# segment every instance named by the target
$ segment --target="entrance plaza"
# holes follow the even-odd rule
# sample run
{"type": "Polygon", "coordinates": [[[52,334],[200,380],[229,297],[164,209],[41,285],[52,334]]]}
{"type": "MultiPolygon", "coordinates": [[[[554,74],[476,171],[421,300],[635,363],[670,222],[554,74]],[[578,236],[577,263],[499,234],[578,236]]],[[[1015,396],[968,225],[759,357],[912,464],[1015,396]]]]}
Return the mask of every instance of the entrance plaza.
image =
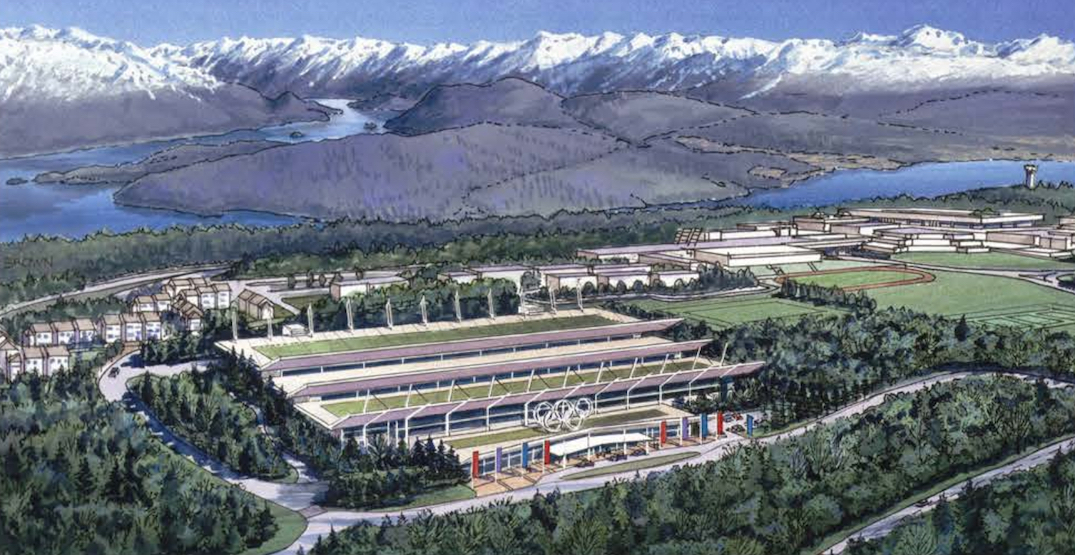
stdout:
{"type": "Polygon", "coordinates": [[[249,356],[273,386],[292,400],[299,411],[343,441],[353,440],[365,445],[378,440],[412,442],[419,438],[441,439],[457,448],[464,463],[478,456],[478,476],[510,469],[597,456],[609,452],[661,446],[661,437],[683,440],[702,434],[698,418],[672,408],[673,402],[704,393],[725,393],[731,379],[758,371],[763,363],[725,365],[701,355],[710,340],[672,341],[660,335],[682,320],[675,318],[643,321],[598,309],[562,310],[555,314],[517,315],[488,319],[313,334],[302,337],[259,338],[220,342],[217,347],[249,356]],[[555,430],[549,430],[549,413],[555,405],[560,411],[579,409],[555,430]],[[696,432],[683,437],[684,417],[696,432]]]}

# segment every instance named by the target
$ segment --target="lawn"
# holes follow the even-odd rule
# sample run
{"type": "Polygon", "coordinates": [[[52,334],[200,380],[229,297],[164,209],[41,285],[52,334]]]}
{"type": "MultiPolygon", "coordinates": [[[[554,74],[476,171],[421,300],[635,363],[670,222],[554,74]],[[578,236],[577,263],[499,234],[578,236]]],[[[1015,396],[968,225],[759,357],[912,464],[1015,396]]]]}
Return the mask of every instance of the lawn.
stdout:
{"type": "Polygon", "coordinates": [[[300,310],[304,310],[307,305],[315,304],[319,301],[328,297],[328,294],[321,293],[319,294],[307,295],[288,297],[281,297],[281,300],[294,307],[300,310]]]}
{"type": "Polygon", "coordinates": [[[957,268],[1007,269],[1026,270],[1050,270],[1075,269],[1075,262],[1068,260],[1049,260],[1009,253],[995,252],[973,254],[959,253],[929,252],[912,252],[893,256],[892,260],[903,262],[924,264],[957,268]]]}
{"type": "Polygon", "coordinates": [[[308,522],[297,512],[273,503],[269,503],[270,509],[279,527],[275,535],[260,546],[243,551],[238,555],[265,555],[281,551],[289,546],[297,540],[305,530],[308,522]]]}
{"type": "Polygon", "coordinates": [[[720,329],[771,318],[776,319],[795,319],[812,314],[836,314],[840,312],[836,309],[816,306],[789,300],[775,298],[768,295],[751,295],[738,297],[679,302],[647,300],[637,301],[633,303],[645,309],[663,311],[705,322],[716,329],[720,329]]]}
{"type": "MultiPolygon", "coordinates": [[[[451,397],[452,402],[474,399],[497,397],[502,395],[532,392],[598,383],[607,383],[619,378],[625,378],[632,375],[630,367],[619,367],[602,371],[594,370],[569,373],[565,381],[563,374],[536,377],[532,382],[527,378],[497,381],[491,385],[487,384],[456,387],[451,397]]],[[[323,408],[338,417],[406,407],[449,402],[449,389],[415,392],[408,397],[407,394],[372,397],[367,407],[365,398],[322,405],[323,408]]],[[[694,359],[662,364],[653,364],[635,367],[633,374],[635,378],[658,373],[663,369],[665,373],[691,369],[694,359]]]]}
{"type": "Polygon", "coordinates": [[[446,330],[378,335],[257,347],[258,352],[271,359],[291,356],[352,351],[426,343],[432,343],[506,335],[533,333],[548,331],[574,329],[611,325],[613,321],[597,315],[583,315],[585,316],[557,318],[493,325],[477,326],[446,330]]]}
{"type": "Polygon", "coordinates": [[[905,307],[918,311],[956,317],[966,315],[968,320],[1003,325],[1042,327],[1075,332],[1075,295],[1045,286],[1013,278],[933,270],[936,280],[930,283],[869,290],[868,294],[878,301],[878,308],[905,307]]]}
{"type": "MultiPolygon", "coordinates": [[[[550,435],[546,432],[535,428],[523,428],[458,439],[450,439],[446,442],[458,450],[513,441],[520,441],[550,435]]],[[[649,409],[641,411],[600,416],[586,420],[581,429],[620,425],[632,422],[654,419],[666,415],[663,411],[656,409],[649,409]]]]}
{"type": "Polygon", "coordinates": [[[420,494],[416,496],[409,502],[403,505],[391,506],[391,510],[404,510],[425,507],[469,499],[476,497],[475,491],[469,487],[464,485],[456,485],[450,487],[437,489],[420,494]]]}
{"type": "Polygon", "coordinates": [[[700,454],[695,451],[677,453],[658,456],[652,456],[600,468],[594,468],[566,476],[563,480],[576,480],[609,475],[622,473],[670,464],[693,458],[700,454]]]}
{"type": "Polygon", "coordinates": [[[895,282],[913,279],[919,276],[910,273],[895,271],[879,270],[877,271],[852,271],[840,273],[797,276],[788,278],[800,283],[814,284],[826,287],[850,287],[874,284],[895,282]]]}

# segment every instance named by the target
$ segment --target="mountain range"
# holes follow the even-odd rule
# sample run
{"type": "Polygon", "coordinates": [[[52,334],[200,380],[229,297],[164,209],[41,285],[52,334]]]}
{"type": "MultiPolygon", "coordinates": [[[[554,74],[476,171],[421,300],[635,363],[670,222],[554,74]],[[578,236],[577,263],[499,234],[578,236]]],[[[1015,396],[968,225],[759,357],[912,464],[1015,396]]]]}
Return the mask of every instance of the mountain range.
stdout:
{"type": "Polygon", "coordinates": [[[605,33],[593,36],[541,32],[529,40],[513,42],[444,43],[426,46],[360,38],[341,40],[312,37],[260,39],[244,38],[195,43],[184,47],[160,44],[153,52],[178,64],[200,68],[225,81],[244,83],[272,95],[286,90],[300,94],[368,96],[380,93],[415,96],[434,84],[487,82],[506,76],[519,76],[566,95],[617,90],[685,90],[725,80],[741,83],[739,98],[749,98],[777,91],[785,79],[824,81],[836,76],[846,92],[905,90],[1002,83],[1017,79],[1039,80],[1075,74],[1075,44],[1047,35],[992,44],[973,41],[959,33],[920,25],[893,36],[860,33],[847,40],[795,39],[780,41],[728,37],[605,33]]]}
{"type": "Polygon", "coordinates": [[[134,44],[95,36],[78,29],[59,30],[35,27],[0,29],[0,111],[3,120],[0,135],[0,156],[26,155],[93,146],[190,135],[214,133],[278,123],[328,118],[329,109],[286,92],[267,97],[247,86],[221,80],[197,68],[183,66],[134,44]]]}
{"type": "Polygon", "coordinates": [[[328,108],[302,98],[347,98],[362,109],[385,110],[387,133],[296,144],[259,142],[163,151],[131,165],[48,172],[37,177],[38,183],[118,183],[117,202],[215,215],[230,210],[257,210],[326,219],[343,217],[407,221],[597,210],[727,199],[758,189],[787,186],[825,172],[851,168],[891,169],[920,162],[989,159],[1075,159],[1075,44],[1048,35],[988,45],[956,33],[920,25],[894,36],[859,34],[847,40],[793,39],[783,41],[678,35],[540,34],[528,41],[421,46],[366,39],[238,39],[145,48],[72,29],[25,28],[0,30],[0,156],[325,118],[328,108]]]}

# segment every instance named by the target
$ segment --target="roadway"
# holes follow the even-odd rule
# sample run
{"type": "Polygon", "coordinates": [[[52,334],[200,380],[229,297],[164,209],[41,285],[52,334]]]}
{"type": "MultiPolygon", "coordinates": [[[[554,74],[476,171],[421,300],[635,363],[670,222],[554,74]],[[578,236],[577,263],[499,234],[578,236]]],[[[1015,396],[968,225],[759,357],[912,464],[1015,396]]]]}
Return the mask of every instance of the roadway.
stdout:
{"type": "Polygon", "coordinates": [[[327,491],[328,484],[313,477],[302,462],[290,456],[284,457],[298,474],[298,480],[293,484],[278,483],[241,475],[173,433],[136,397],[128,394],[128,380],[147,373],[158,376],[172,376],[189,370],[204,371],[206,362],[136,367],[131,365],[132,355],[125,355],[103,369],[99,378],[99,387],[106,400],[123,403],[128,410],[141,416],[152,433],[181,456],[185,457],[204,469],[224,480],[263,498],[294,510],[301,510],[309,507],[327,491]],[[118,367],[120,372],[114,376],[110,375],[112,369],[118,367]]]}
{"type": "Polygon", "coordinates": [[[214,264],[161,270],[125,276],[89,284],[80,290],[45,296],[19,303],[9,305],[0,310],[0,316],[20,312],[53,302],[62,297],[66,299],[74,299],[86,296],[111,294],[128,291],[145,285],[176,277],[219,271],[223,270],[226,266],[214,264]]]}
{"type": "MultiPolygon", "coordinates": [[[[285,457],[300,475],[295,484],[283,484],[240,475],[171,432],[134,396],[128,395],[127,380],[146,373],[161,376],[171,376],[194,368],[198,371],[205,369],[205,363],[135,367],[130,364],[131,355],[127,355],[102,369],[99,381],[100,390],[107,400],[124,403],[128,409],[142,416],[150,430],[175,451],[217,476],[262,498],[310,515],[306,529],[296,542],[279,553],[296,554],[300,546],[308,552],[319,536],[363,522],[380,523],[386,518],[395,519],[402,515],[412,518],[424,511],[440,514],[480,507],[504,500],[519,502],[528,500],[538,493],[557,491],[568,493],[599,488],[614,480],[665,472],[674,466],[701,464],[721,459],[738,447],[751,442],[767,444],[802,435],[814,428],[857,415],[883,403],[887,395],[915,392],[934,385],[986,373],[1012,375],[1035,380],[1036,376],[1004,372],[952,372],[934,375],[888,388],[802,426],[774,435],[752,439],[729,433],[725,438],[706,444],[662,449],[659,454],[666,455],[689,451],[700,453],[688,460],[649,468],[574,480],[568,478],[581,469],[573,468],[550,473],[534,485],[499,494],[402,511],[379,511],[321,510],[316,506],[329,486],[307,471],[306,466],[292,456],[285,457]],[[118,366],[117,376],[109,376],[111,369],[118,366]]],[[[1013,463],[973,478],[976,484],[985,483],[1010,472],[1033,467],[1046,462],[1057,449],[1075,444],[1073,439],[1031,454],[1013,463]]],[[[851,537],[874,538],[888,534],[904,517],[920,512],[920,508],[912,507],[874,522],[851,537]]],[[[964,484],[959,484],[944,492],[950,499],[964,484]]],[[[848,545],[846,540],[833,548],[833,553],[841,553],[848,545]]],[[[1049,387],[1065,387],[1070,384],[1049,379],[1049,387]]],[[[592,467],[598,469],[618,463],[604,461],[592,467]]],[[[940,493],[930,500],[936,503],[940,493]]]]}

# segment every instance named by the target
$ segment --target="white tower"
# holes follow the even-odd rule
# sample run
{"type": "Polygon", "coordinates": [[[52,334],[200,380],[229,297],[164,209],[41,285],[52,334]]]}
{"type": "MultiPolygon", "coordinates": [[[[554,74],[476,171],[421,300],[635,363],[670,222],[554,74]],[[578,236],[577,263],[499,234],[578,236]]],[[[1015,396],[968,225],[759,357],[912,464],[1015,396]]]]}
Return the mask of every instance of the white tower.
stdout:
{"type": "Polygon", "coordinates": [[[1036,186],[1036,178],[1037,166],[1033,164],[1024,164],[1025,176],[1025,186],[1029,189],[1034,189],[1036,186]]]}

